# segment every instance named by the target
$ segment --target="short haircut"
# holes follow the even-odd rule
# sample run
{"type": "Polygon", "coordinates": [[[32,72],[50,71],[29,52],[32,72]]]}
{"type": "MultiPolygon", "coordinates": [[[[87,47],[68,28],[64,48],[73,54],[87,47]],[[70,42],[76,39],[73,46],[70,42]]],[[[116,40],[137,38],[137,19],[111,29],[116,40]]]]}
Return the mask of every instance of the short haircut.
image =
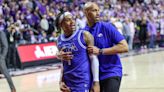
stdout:
{"type": "Polygon", "coordinates": [[[88,2],[86,3],[85,4],[83,9],[85,10],[88,10],[94,3],[95,2],[88,2]]]}

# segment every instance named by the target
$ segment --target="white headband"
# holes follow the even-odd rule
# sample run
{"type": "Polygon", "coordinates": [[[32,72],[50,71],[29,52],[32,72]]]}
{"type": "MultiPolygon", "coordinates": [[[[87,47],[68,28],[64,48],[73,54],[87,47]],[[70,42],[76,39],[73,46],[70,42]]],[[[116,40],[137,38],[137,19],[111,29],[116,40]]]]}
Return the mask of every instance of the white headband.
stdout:
{"type": "Polygon", "coordinates": [[[73,16],[72,15],[70,12],[66,12],[62,14],[59,19],[59,24],[62,22],[65,16],[69,15],[73,16]]]}

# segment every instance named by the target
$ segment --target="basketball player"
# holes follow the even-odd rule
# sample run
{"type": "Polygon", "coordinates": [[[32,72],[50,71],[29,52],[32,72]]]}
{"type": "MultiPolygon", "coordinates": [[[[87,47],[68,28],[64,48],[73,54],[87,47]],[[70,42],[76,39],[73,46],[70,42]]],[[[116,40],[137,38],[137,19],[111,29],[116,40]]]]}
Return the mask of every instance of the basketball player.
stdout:
{"type": "Polygon", "coordinates": [[[7,69],[5,60],[8,49],[8,44],[6,36],[4,32],[2,31],[0,31],[0,72],[2,72],[2,75],[3,73],[6,78],[10,87],[11,91],[12,92],[16,92],[16,90],[10,75],[9,74],[8,70],[7,69]]]}
{"type": "Polygon", "coordinates": [[[93,46],[94,41],[92,36],[89,32],[82,30],[75,30],[75,22],[73,18],[71,13],[67,12],[64,12],[57,17],[57,23],[58,29],[62,29],[64,33],[60,35],[57,42],[58,42],[58,49],[64,51],[65,55],[70,55],[70,60],[65,59],[61,59],[63,60],[63,63],[62,74],[60,82],[60,87],[61,91],[66,92],[89,92],[92,86],[92,91],[95,92],[99,92],[99,63],[97,57],[94,55],[88,55],[87,49],[87,46],[93,46]],[[92,72],[93,76],[93,86],[92,84],[91,77],[91,73],[89,72],[92,72]],[[91,59],[91,63],[90,61],[89,58],[90,57],[91,59]],[[90,62],[91,64],[91,68],[90,66],[90,62]]]}
{"type": "Polygon", "coordinates": [[[93,36],[95,40],[94,45],[96,46],[88,46],[88,49],[89,53],[95,54],[98,55],[99,62],[100,66],[100,91],[103,92],[119,92],[120,85],[122,77],[122,67],[120,59],[118,55],[116,54],[126,52],[128,51],[128,46],[126,41],[122,35],[119,32],[111,23],[107,22],[100,21],[100,12],[99,8],[97,4],[93,2],[87,2],[84,6],[84,13],[87,19],[87,24],[89,25],[86,25],[85,30],[88,30],[93,36]]]}

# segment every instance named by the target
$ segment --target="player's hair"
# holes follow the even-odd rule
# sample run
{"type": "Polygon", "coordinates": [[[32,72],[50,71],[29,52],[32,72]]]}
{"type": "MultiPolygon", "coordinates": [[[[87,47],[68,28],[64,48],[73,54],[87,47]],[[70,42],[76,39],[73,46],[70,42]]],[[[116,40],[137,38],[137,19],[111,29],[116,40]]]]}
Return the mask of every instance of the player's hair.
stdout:
{"type": "Polygon", "coordinates": [[[72,15],[71,13],[67,11],[68,12],[63,12],[59,13],[56,19],[56,27],[59,32],[62,32],[60,25],[63,20],[65,17],[65,16],[69,15],[73,16],[72,15]]]}
{"type": "Polygon", "coordinates": [[[64,13],[59,13],[56,18],[56,20],[55,25],[59,33],[61,30],[61,29],[59,21],[60,16],[64,13]]]}
{"type": "Polygon", "coordinates": [[[62,14],[64,14],[64,11],[61,9],[59,14],[57,16],[55,21],[55,25],[57,30],[57,33],[60,34],[62,30],[61,29],[60,25],[59,20],[62,14]]]}

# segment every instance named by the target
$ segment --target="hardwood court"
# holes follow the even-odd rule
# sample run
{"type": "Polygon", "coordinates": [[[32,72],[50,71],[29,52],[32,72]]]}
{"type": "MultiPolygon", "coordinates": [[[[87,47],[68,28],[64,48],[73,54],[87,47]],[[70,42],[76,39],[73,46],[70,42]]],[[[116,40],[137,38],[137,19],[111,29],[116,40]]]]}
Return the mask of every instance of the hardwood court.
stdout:
{"type": "MultiPolygon", "coordinates": [[[[121,87],[120,92],[164,92],[164,51],[158,51],[160,52],[156,52],[144,54],[122,58],[122,61],[124,74],[121,87]]],[[[49,71],[36,73],[25,75],[20,76],[12,77],[16,86],[17,90],[17,92],[60,92],[58,83],[60,75],[60,69],[56,69],[58,70],[51,70],[49,71]]],[[[0,79],[0,92],[10,92],[9,87],[5,79],[0,79]]]]}

